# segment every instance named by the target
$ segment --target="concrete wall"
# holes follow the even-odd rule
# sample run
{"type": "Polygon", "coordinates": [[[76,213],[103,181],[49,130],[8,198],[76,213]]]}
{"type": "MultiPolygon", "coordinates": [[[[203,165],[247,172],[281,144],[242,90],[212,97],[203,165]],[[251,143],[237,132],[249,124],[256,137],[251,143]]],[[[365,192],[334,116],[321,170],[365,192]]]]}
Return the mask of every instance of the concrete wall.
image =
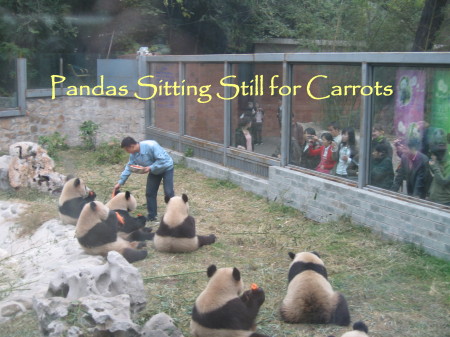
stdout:
{"type": "Polygon", "coordinates": [[[209,177],[227,180],[240,185],[243,189],[293,207],[305,213],[308,218],[321,222],[333,220],[346,215],[356,224],[366,226],[388,238],[413,243],[421,246],[430,254],[450,261],[450,213],[445,211],[403,201],[367,190],[345,185],[285,168],[273,166],[269,168],[269,179],[263,179],[196,158],[186,158],[172,150],[171,154],[176,162],[183,162],[189,167],[199,171],[209,177]]]}
{"type": "Polygon", "coordinates": [[[0,118],[0,151],[7,151],[10,144],[20,141],[30,141],[37,142],[39,137],[43,135],[50,135],[56,131],[67,136],[67,143],[72,146],[80,144],[79,127],[84,121],[91,120],[100,125],[98,132],[97,142],[107,141],[113,138],[122,138],[129,135],[139,140],[143,139],[145,126],[144,115],[144,102],[135,98],[81,97],[72,97],[62,96],[54,100],[47,98],[27,99],[27,112],[25,116],[0,118]]]}

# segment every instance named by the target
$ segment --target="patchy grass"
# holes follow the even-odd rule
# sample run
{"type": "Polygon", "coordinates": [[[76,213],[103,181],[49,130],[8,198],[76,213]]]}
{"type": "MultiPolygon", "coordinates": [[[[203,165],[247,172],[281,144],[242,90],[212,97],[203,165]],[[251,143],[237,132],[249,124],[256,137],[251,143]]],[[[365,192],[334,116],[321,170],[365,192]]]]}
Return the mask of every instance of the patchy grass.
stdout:
{"type": "MultiPolygon", "coordinates": [[[[257,322],[259,331],[274,336],[324,337],[333,334],[339,336],[349,329],[330,325],[290,325],[280,321],[278,310],[287,288],[287,273],[290,260],[287,253],[314,250],[320,253],[328,270],[329,279],[335,290],[342,292],[348,301],[353,322],[359,320],[365,321],[372,337],[420,336],[425,337],[445,336],[450,334],[450,263],[431,257],[415,246],[383,240],[367,228],[354,225],[345,217],[333,222],[319,223],[304,218],[301,212],[288,206],[271,202],[247,192],[227,181],[221,181],[207,178],[181,165],[175,167],[175,194],[187,193],[190,200],[191,213],[196,219],[199,234],[215,233],[219,239],[216,243],[191,254],[167,254],[156,252],[149,243],[149,258],[134,264],[139,268],[148,291],[148,304],[137,320],[140,324],[159,311],[170,315],[186,337],[190,336],[189,329],[190,314],[195,299],[207,284],[206,268],[213,263],[220,267],[234,266],[240,269],[246,286],[256,283],[266,290],[266,301],[262,307],[257,322]]],[[[73,149],[60,154],[57,170],[66,174],[71,173],[83,178],[96,192],[100,201],[107,201],[125,163],[110,166],[96,164],[95,152],[83,152],[73,149]]],[[[136,213],[145,213],[145,188],[146,176],[133,174],[123,189],[134,194],[140,206],[136,213]]],[[[16,335],[28,336],[25,331],[31,323],[26,320],[24,324],[8,323],[15,324],[16,335]]],[[[163,214],[165,206],[161,187],[158,197],[159,217],[163,214]]]]}

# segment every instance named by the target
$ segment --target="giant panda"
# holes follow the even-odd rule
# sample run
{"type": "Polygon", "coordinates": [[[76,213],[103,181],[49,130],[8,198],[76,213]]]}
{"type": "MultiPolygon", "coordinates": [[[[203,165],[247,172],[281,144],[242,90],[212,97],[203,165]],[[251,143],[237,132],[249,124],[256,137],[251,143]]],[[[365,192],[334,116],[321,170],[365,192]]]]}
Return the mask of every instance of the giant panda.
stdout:
{"type": "Polygon", "coordinates": [[[327,278],[327,272],[323,262],[320,257],[316,252],[303,252],[295,254],[289,251],[289,256],[293,260],[289,268],[287,293],[282,303],[280,310],[281,316],[284,321],[288,323],[336,324],[342,326],[346,326],[350,324],[350,316],[346,300],[340,293],[334,292],[327,278]]]}
{"type": "Polygon", "coordinates": [[[241,278],[240,271],[236,268],[223,268],[217,269],[216,265],[210,265],[207,269],[207,275],[210,279],[206,287],[196,300],[192,312],[190,327],[191,334],[195,337],[268,337],[261,334],[254,332],[256,329],[255,320],[261,306],[264,302],[265,296],[263,289],[247,290],[241,295],[244,286],[241,278]]]}
{"type": "Polygon", "coordinates": [[[67,181],[64,185],[61,194],[59,198],[58,207],[60,218],[63,223],[75,225],[79,216],[84,206],[92,201],[94,201],[96,196],[94,192],[89,189],[83,181],[79,178],[72,178],[67,181]]]}
{"type": "Polygon", "coordinates": [[[116,251],[123,255],[127,261],[131,263],[143,259],[147,256],[147,251],[139,249],[145,246],[145,242],[129,242],[118,235],[118,219],[116,213],[112,211],[102,203],[98,201],[93,201],[84,206],[78,219],[75,232],[75,236],[82,247],[89,254],[106,256],[109,251],[116,251]]]}
{"type": "MultiPolygon", "coordinates": [[[[358,321],[353,324],[353,330],[345,333],[340,337],[369,337],[368,334],[368,328],[365,323],[361,322],[363,321],[358,321]]],[[[327,337],[335,337],[331,335],[327,337]]]]}
{"type": "Polygon", "coordinates": [[[122,237],[130,241],[137,241],[152,240],[155,233],[149,233],[153,230],[150,228],[145,228],[146,220],[145,216],[132,217],[129,213],[135,210],[137,206],[137,202],[134,196],[129,191],[123,192],[116,191],[115,196],[105,205],[111,210],[119,214],[119,221],[118,230],[122,237]]]}
{"type": "Polygon", "coordinates": [[[214,234],[206,236],[196,236],[195,219],[189,215],[189,209],[188,198],[186,194],[181,194],[183,196],[165,197],[165,201],[167,204],[166,211],[161,220],[159,227],[154,236],[154,246],[156,250],[163,252],[180,253],[196,251],[201,246],[211,244],[215,242],[216,238],[214,234]]]}

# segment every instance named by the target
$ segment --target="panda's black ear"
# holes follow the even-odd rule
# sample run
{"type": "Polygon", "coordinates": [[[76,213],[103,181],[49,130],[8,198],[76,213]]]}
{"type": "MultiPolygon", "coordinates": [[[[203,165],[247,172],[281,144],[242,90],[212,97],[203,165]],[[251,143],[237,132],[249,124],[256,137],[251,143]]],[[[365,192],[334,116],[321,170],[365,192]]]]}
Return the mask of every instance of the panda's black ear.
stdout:
{"type": "Polygon", "coordinates": [[[92,211],[96,211],[97,207],[97,205],[93,200],[90,204],[90,207],[92,211]]]}
{"type": "Polygon", "coordinates": [[[171,198],[170,196],[165,195],[165,198],[164,198],[166,205],[168,203],[171,198]]]}
{"type": "Polygon", "coordinates": [[[292,252],[289,252],[288,254],[291,259],[293,260],[294,259],[296,254],[292,252]]]}
{"type": "Polygon", "coordinates": [[[129,191],[126,191],[125,194],[125,199],[128,200],[129,200],[131,195],[129,191]]]}
{"type": "Polygon", "coordinates": [[[319,252],[318,254],[316,251],[315,251],[310,252],[315,255],[320,258],[319,252]]]}
{"type": "Polygon", "coordinates": [[[81,183],[79,178],[76,178],[74,182],[74,186],[77,187],[81,184],[79,183],[81,183]]]}
{"type": "Polygon", "coordinates": [[[207,275],[210,279],[212,277],[217,270],[217,267],[213,264],[211,265],[207,268],[207,275]]]}
{"type": "Polygon", "coordinates": [[[236,268],[234,266],[232,274],[234,279],[237,281],[239,281],[241,278],[240,271],[236,268]]]}
{"type": "Polygon", "coordinates": [[[182,195],[182,199],[186,204],[188,201],[188,196],[187,195],[183,193],[182,195]]]}

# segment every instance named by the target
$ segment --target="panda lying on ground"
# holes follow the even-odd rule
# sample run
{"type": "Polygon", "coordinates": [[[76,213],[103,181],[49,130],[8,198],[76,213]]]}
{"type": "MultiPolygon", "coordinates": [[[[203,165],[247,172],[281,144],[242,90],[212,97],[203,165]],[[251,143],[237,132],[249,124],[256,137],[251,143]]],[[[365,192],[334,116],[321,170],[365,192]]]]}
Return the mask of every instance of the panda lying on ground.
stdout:
{"type": "Polygon", "coordinates": [[[262,288],[247,290],[240,296],[244,287],[239,270],[236,268],[223,268],[217,269],[215,265],[210,265],[207,270],[207,274],[210,279],[205,289],[198,297],[193,308],[190,326],[191,334],[195,337],[267,337],[267,336],[254,332],[256,330],[255,321],[260,308],[265,300],[265,295],[262,288]]]}
{"type": "Polygon", "coordinates": [[[284,321],[288,323],[337,324],[337,325],[346,326],[350,324],[350,316],[346,300],[340,293],[334,292],[327,278],[327,272],[323,262],[317,253],[313,252],[304,252],[295,254],[289,251],[289,255],[293,261],[290,266],[288,277],[289,284],[286,296],[283,301],[280,310],[281,316],[284,321]]]}
{"type": "Polygon", "coordinates": [[[123,192],[116,191],[115,196],[105,205],[111,210],[119,214],[119,221],[118,230],[120,235],[125,239],[129,241],[139,241],[152,240],[154,236],[154,233],[149,233],[153,230],[150,228],[145,228],[146,220],[145,216],[132,217],[129,213],[135,210],[137,206],[137,202],[133,195],[129,191],[123,192]]]}
{"type": "Polygon", "coordinates": [[[196,235],[195,223],[195,219],[189,215],[189,209],[188,198],[186,194],[182,194],[182,196],[175,196],[171,198],[166,196],[165,201],[167,204],[166,211],[161,220],[159,227],[154,236],[154,245],[156,250],[163,252],[180,253],[196,251],[199,247],[211,244],[215,242],[216,236],[213,234],[205,236],[196,235]]]}
{"type": "Polygon", "coordinates": [[[58,206],[60,218],[64,224],[69,224],[76,225],[79,216],[84,206],[90,202],[94,201],[96,196],[94,192],[89,189],[83,181],[79,178],[72,178],[65,183],[63,188],[59,199],[58,206]]]}
{"type": "MultiPolygon", "coordinates": [[[[353,324],[353,330],[345,333],[340,337],[369,337],[368,334],[368,328],[365,323],[361,322],[363,321],[358,321],[353,324]]],[[[327,336],[330,337],[334,337],[332,334],[331,336],[327,336]]]]}
{"type": "Polygon", "coordinates": [[[137,242],[139,241],[129,242],[118,235],[118,219],[116,213],[112,211],[102,203],[98,201],[93,201],[83,207],[76,226],[75,235],[83,249],[89,254],[106,256],[109,251],[116,251],[123,255],[127,261],[131,263],[143,259],[147,256],[147,251],[139,249],[145,246],[145,242],[137,242]]]}

